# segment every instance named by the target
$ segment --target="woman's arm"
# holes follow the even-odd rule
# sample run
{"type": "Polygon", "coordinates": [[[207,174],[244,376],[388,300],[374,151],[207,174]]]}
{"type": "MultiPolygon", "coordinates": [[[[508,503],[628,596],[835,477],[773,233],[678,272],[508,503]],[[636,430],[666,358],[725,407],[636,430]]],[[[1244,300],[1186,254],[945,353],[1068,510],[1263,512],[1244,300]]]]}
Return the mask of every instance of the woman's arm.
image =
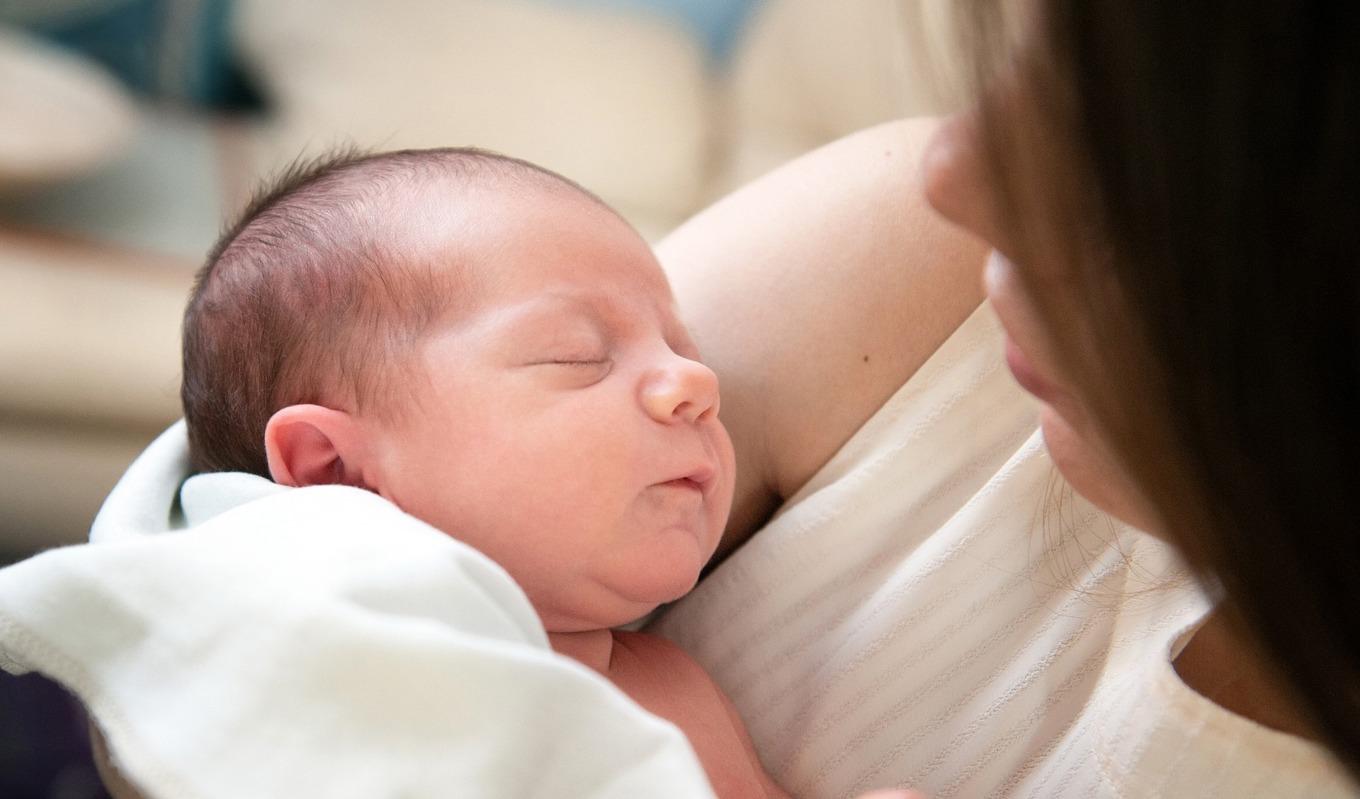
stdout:
{"type": "Polygon", "coordinates": [[[748,537],[782,501],[798,490],[938,347],[981,301],[980,275],[985,246],[934,214],[923,198],[919,167],[921,153],[935,123],[927,119],[881,125],[825,146],[748,185],[690,220],[658,245],[658,255],[671,278],[682,313],[708,363],[722,379],[722,416],[737,448],[737,493],[720,556],[748,537]]]}

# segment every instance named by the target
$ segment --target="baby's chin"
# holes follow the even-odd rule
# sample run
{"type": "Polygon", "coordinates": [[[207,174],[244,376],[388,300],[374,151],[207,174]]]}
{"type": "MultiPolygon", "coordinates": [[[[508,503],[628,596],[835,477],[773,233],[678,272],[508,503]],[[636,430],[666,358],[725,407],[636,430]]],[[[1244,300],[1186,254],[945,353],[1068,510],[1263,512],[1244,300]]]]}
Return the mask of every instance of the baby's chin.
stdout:
{"type": "Polygon", "coordinates": [[[547,629],[552,632],[570,632],[617,627],[647,615],[661,605],[679,599],[693,590],[712,552],[703,536],[687,530],[661,530],[651,537],[640,536],[636,547],[617,551],[612,558],[591,564],[565,582],[537,585],[538,591],[526,590],[547,629]]]}
{"type": "Polygon", "coordinates": [[[690,591],[698,581],[698,570],[688,579],[669,586],[659,582],[649,590],[639,591],[637,584],[604,590],[589,598],[582,597],[567,607],[547,603],[534,605],[548,632],[563,633],[620,627],[647,616],[659,607],[682,597],[690,591]]]}
{"type": "Polygon", "coordinates": [[[652,604],[634,605],[632,610],[626,611],[615,610],[600,612],[578,610],[568,613],[564,613],[546,610],[539,613],[547,633],[570,633],[621,627],[646,616],[664,603],[659,602],[652,604]]]}

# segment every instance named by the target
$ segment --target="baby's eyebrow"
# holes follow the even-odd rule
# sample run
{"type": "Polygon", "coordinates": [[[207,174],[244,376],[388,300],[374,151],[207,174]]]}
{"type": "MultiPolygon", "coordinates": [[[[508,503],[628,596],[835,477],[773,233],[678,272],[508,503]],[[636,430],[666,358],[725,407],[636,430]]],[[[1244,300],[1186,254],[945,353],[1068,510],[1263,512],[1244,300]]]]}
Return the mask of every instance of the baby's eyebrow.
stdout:
{"type": "Polygon", "coordinates": [[[542,295],[542,299],[559,305],[563,305],[586,312],[595,312],[598,301],[603,298],[583,296],[581,292],[557,291],[550,291],[542,295]]]}
{"type": "Polygon", "coordinates": [[[612,308],[612,301],[605,295],[583,295],[578,292],[547,292],[531,313],[537,316],[544,316],[565,311],[577,316],[581,316],[603,327],[607,327],[612,308]]]}
{"type": "Polygon", "coordinates": [[[583,320],[602,331],[609,330],[606,314],[594,303],[582,297],[566,293],[553,293],[541,295],[527,302],[513,312],[507,321],[509,329],[532,329],[572,320],[583,320]]]}
{"type": "MultiPolygon", "coordinates": [[[[624,335],[637,323],[617,300],[604,292],[560,290],[549,290],[526,302],[522,313],[516,314],[515,323],[517,327],[560,321],[563,314],[586,321],[602,333],[609,336],[624,335]]],[[[658,319],[669,335],[683,330],[683,325],[676,331],[670,331],[672,315],[657,308],[658,319]]]]}

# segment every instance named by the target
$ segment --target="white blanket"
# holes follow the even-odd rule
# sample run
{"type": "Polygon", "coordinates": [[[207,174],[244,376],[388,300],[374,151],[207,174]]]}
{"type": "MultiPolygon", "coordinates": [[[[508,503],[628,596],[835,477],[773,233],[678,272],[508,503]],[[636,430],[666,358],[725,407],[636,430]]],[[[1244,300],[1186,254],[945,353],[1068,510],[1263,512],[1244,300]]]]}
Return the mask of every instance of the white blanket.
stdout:
{"type": "Polygon", "coordinates": [[[504,571],[479,553],[420,522],[374,494],[346,487],[284,488],[252,475],[226,474],[194,476],[177,492],[187,466],[184,428],[180,423],[162,435],[132,467],[101,510],[89,544],[54,550],[0,571],[0,665],[14,674],[36,669],[68,687],[82,700],[108,739],[117,768],[149,797],[471,797],[707,797],[713,795],[692,750],[678,728],[647,714],[601,676],[550,651],[545,632],[526,598],[504,571]]]}

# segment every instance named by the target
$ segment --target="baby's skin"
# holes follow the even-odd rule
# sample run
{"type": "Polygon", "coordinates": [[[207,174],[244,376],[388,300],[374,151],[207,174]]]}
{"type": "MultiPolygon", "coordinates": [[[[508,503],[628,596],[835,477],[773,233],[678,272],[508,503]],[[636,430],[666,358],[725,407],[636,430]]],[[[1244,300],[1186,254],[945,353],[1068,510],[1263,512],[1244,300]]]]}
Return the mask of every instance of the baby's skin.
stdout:
{"type": "Polygon", "coordinates": [[[404,228],[394,235],[420,262],[458,271],[466,294],[419,344],[409,382],[387,393],[401,405],[390,414],[292,404],[274,414],[265,435],[272,479],[287,486],[339,481],[370,488],[418,518],[477,548],[505,568],[521,586],[546,626],[553,649],[598,671],[649,711],[673,722],[688,736],[719,797],[786,796],[761,767],[744,725],[723,692],[697,663],[672,643],[653,635],[613,630],[690,591],[718,544],[732,501],[735,463],[731,442],[718,416],[719,387],[677,316],[668,282],[646,242],[618,216],[589,198],[566,190],[502,191],[473,189],[454,204],[430,188],[391,210],[404,228]]]}

